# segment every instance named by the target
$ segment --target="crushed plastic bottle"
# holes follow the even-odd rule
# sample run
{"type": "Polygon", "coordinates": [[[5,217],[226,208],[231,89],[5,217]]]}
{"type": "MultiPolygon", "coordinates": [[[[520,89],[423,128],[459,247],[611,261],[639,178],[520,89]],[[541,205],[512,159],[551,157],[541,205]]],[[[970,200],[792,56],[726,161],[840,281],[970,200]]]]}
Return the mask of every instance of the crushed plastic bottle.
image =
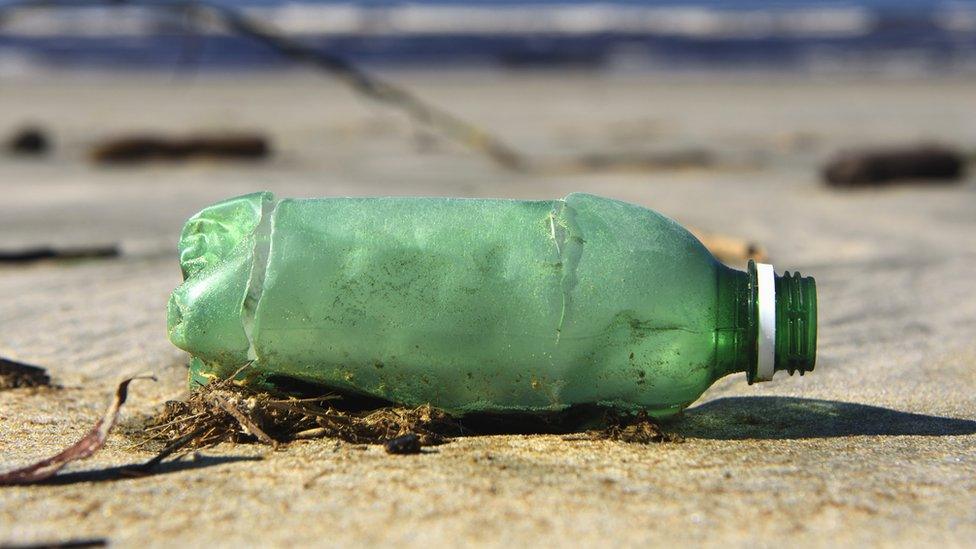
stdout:
{"type": "Polygon", "coordinates": [[[674,221],[643,207],[586,194],[572,194],[561,200],[535,201],[429,198],[364,198],[276,199],[268,192],[232,198],[204,209],[185,224],[179,246],[184,283],[173,292],[167,309],[170,341],[192,355],[190,379],[197,384],[232,376],[249,362],[241,381],[270,388],[297,381],[409,405],[432,404],[456,415],[472,412],[557,412],[575,405],[598,405],[624,411],[644,410],[656,417],[670,416],[696,400],[717,378],[744,371],[749,382],[769,380],[776,370],[807,372],[814,367],[816,347],[816,292],[813,278],[775,274],[770,266],[750,263],[747,273],[720,264],[699,241],[674,221]]]}

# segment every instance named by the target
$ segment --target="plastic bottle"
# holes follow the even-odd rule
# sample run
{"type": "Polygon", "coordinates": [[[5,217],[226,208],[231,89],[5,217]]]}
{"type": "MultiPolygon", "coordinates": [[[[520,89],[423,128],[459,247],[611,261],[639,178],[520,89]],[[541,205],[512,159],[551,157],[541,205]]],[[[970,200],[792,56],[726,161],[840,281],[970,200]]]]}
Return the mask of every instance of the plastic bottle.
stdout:
{"type": "Polygon", "coordinates": [[[792,275],[776,276],[770,266],[750,264],[747,273],[720,264],[699,241],[674,221],[643,207],[586,194],[572,194],[561,200],[535,201],[429,198],[368,198],[276,199],[268,192],[225,200],[201,211],[186,223],[178,245],[185,282],[172,293],[168,318],[170,341],[192,354],[191,382],[229,377],[250,362],[240,375],[244,382],[273,388],[295,380],[408,405],[431,404],[456,414],[475,412],[557,412],[582,403],[666,417],[694,402],[717,378],[744,371],[749,382],[769,380],[775,370],[808,371],[814,367],[816,340],[816,295],[814,279],[792,275]]]}

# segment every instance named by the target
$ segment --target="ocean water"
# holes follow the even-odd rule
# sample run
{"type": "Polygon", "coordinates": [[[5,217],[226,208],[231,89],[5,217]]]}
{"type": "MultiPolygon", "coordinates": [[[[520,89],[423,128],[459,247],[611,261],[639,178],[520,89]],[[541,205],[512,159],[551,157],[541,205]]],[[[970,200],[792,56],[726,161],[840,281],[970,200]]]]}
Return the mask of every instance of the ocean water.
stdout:
{"type": "MultiPolygon", "coordinates": [[[[363,2],[251,0],[218,2],[241,10],[249,16],[306,43],[363,64],[449,68],[491,66],[511,68],[566,67],[606,70],[730,70],[877,71],[911,73],[976,72],[976,0],[792,0],[689,1],[661,0],[589,1],[580,0],[378,1],[363,2]]],[[[257,70],[285,67],[290,61],[252,39],[228,33],[218,25],[189,20],[178,12],[164,8],[99,7],[95,8],[21,10],[0,21],[0,74],[43,69],[163,69],[187,65],[206,70],[257,70]]],[[[11,2],[0,1],[0,11],[11,2]]]]}

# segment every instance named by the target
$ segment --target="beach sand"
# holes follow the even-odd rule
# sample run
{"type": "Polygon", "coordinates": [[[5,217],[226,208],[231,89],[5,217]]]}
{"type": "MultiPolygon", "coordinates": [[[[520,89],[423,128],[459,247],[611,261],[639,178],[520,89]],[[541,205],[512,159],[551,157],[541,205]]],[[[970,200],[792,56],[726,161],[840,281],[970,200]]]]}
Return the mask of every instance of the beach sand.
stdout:
{"type": "Polygon", "coordinates": [[[356,96],[333,80],[292,73],[230,77],[152,75],[47,77],[6,81],[0,88],[0,129],[6,132],[31,121],[49,130],[55,149],[43,160],[0,156],[0,248],[121,244],[123,255],[116,259],[0,266],[0,356],[45,366],[63,389],[0,391],[0,470],[26,464],[79,438],[100,415],[120,375],[153,370],[159,382],[135,381],[123,417],[150,412],[185,391],[186,356],[165,339],[165,303],[180,277],[174,244],[183,220],[203,206],[227,196],[267,189],[281,196],[394,195],[550,198],[581,190],[647,205],[691,226],[761,242],[778,270],[797,270],[817,279],[820,306],[818,363],[815,372],[750,386],[742,375],[721,380],[670,429],[686,441],[643,446],[610,441],[568,441],[559,436],[492,436],[460,439],[416,456],[387,456],[381,448],[318,440],[290,444],[278,451],[255,445],[220,445],[147,477],[118,479],[104,469],[139,462],[153,454],[114,433],[103,452],[71,467],[51,485],[0,488],[0,543],[30,543],[103,538],[118,546],[343,545],[438,546],[465,544],[490,546],[698,544],[712,546],[969,545],[976,536],[976,306],[972,288],[976,256],[976,177],[954,186],[905,186],[848,193],[822,187],[817,166],[844,146],[936,140],[976,151],[976,80],[707,75],[408,73],[391,75],[420,95],[503,136],[512,146],[553,165],[580,153],[710,151],[714,164],[683,169],[510,172],[383,107],[356,96]],[[217,129],[262,131],[272,137],[276,155],[268,162],[227,164],[205,162],[118,167],[94,166],[86,156],[97,140],[132,131],[188,132],[217,129]]]}

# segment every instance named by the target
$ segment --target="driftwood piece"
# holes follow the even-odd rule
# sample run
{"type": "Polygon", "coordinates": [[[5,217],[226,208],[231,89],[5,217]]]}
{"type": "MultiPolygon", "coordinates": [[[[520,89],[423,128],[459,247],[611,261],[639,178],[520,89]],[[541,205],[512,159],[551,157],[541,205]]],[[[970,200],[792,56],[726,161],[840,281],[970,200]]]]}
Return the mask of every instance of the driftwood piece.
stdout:
{"type": "Polygon", "coordinates": [[[953,182],[962,178],[965,166],[965,156],[957,150],[936,145],[923,144],[916,146],[852,150],[840,153],[825,164],[822,175],[826,184],[836,187],[874,186],[906,181],[953,182]]]}
{"type": "Polygon", "coordinates": [[[262,160],[271,155],[271,147],[268,139],[261,134],[237,133],[176,137],[157,135],[139,135],[125,136],[108,140],[95,146],[91,154],[92,160],[98,163],[135,163],[158,160],[167,161],[184,161],[194,159],[227,160],[262,160]]]}
{"type": "Polygon", "coordinates": [[[109,245],[103,246],[97,245],[95,246],[86,246],[57,248],[44,246],[10,250],[0,250],[0,264],[7,263],[30,263],[45,260],[70,260],[114,258],[122,255],[118,245],[109,245]]]}

